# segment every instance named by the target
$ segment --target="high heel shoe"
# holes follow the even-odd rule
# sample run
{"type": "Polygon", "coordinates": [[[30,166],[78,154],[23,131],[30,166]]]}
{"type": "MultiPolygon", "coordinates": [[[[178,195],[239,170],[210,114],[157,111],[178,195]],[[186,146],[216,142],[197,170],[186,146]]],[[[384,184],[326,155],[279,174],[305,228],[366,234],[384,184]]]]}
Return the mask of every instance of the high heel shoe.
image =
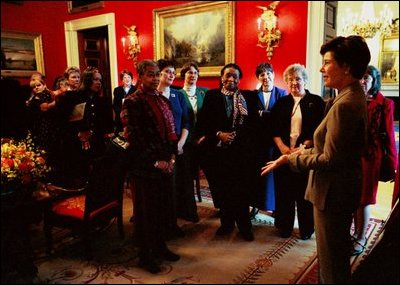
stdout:
{"type": "Polygon", "coordinates": [[[250,219],[254,219],[257,214],[259,213],[259,209],[255,207],[254,206],[250,212],[249,217],[250,215],[250,219]]]}

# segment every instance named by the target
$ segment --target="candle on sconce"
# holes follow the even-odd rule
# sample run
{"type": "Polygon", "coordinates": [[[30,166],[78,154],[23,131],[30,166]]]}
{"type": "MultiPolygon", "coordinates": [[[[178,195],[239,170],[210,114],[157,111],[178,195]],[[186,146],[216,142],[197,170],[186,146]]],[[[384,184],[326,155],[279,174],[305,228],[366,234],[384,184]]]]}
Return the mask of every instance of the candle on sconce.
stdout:
{"type": "Polygon", "coordinates": [[[261,29],[261,18],[259,18],[257,20],[258,28],[259,32],[261,29]]]}
{"type": "Polygon", "coordinates": [[[125,48],[125,44],[126,40],[125,37],[122,37],[121,39],[124,50],[125,48]]]}

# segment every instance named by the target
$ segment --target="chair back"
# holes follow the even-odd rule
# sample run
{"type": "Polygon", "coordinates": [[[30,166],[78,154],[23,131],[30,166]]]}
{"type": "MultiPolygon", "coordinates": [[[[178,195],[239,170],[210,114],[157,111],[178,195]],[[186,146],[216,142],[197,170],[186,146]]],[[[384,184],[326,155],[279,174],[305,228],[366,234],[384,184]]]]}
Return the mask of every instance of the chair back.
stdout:
{"type": "Polygon", "coordinates": [[[124,176],[124,172],[119,169],[119,166],[115,158],[110,155],[105,155],[95,160],[93,163],[86,192],[84,219],[91,219],[95,217],[97,212],[106,212],[109,207],[109,209],[113,208],[117,205],[122,205],[124,176]]]}

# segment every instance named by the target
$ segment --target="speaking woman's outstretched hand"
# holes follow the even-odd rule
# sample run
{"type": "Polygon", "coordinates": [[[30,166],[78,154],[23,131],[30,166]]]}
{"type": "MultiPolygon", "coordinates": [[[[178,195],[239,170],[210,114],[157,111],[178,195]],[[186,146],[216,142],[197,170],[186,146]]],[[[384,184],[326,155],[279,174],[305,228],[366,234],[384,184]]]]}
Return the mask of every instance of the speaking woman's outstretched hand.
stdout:
{"type": "Polygon", "coordinates": [[[261,176],[263,176],[267,174],[280,166],[284,164],[287,164],[289,160],[288,157],[288,155],[284,154],[286,155],[282,155],[276,160],[267,162],[266,165],[261,168],[261,176]]]}

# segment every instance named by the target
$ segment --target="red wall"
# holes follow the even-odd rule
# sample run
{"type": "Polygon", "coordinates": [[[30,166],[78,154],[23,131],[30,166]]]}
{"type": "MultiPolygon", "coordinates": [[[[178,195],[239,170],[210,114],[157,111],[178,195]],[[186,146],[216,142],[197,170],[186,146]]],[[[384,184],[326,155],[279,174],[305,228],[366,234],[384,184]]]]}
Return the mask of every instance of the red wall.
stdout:
{"type": "MultiPolygon", "coordinates": [[[[119,71],[125,68],[134,69],[132,62],[126,59],[121,50],[121,37],[126,35],[126,30],[123,25],[129,26],[136,25],[142,50],[138,59],[153,58],[153,17],[151,12],[155,9],[190,2],[189,1],[105,1],[105,7],[73,14],[68,14],[67,7],[67,1],[60,2],[52,1],[22,1],[22,5],[1,2],[1,28],[17,31],[42,33],[42,38],[46,77],[50,88],[55,77],[62,74],[67,65],[65,45],[64,22],[85,17],[114,12],[116,21],[117,57],[119,71]]],[[[282,33],[282,37],[279,47],[274,50],[274,54],[270,62],[274,65],[276,76],[276,84],[284,88],[286,87],[282,79],[282,73],[287,66],[293,63],[300,63],[305,65],[306,59],[307,19],[307,1],[281,1],[276,10],[278,18],[278,27],[282,33]]],[[[244,76],[239,86],[244,89],[253,89],[257,83],[254,72],[257,64],[267,60],[265,50],[257,46],[257,25],[256,20],[263,11],[256,6],[266,6],[272,1],[236,1],[235,6],[236,13],[235,42],[235,61],[242,68],[244,76]]],[[[215,88],[219,85],[219,77],[201,77],[197,85],[215,88]]],[[[27,82],[28,78],[17,78],[23,83],[27,82]]],[[[182,85],[181,79],[177,79],[175,85],[182,85]]]]}

